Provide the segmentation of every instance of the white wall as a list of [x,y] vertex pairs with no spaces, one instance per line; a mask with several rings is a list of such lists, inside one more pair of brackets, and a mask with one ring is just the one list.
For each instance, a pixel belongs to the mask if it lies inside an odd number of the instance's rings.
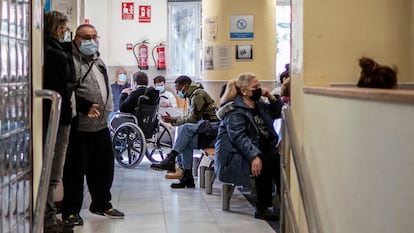
[[[153,46],[167,40],[167,1],[128,1],[129,2],[134,2],[134,9],[135,11],[134,20],[122,20],[121,15],[121,3],[126,1],[118,1],[87,0],[85,3],[85,18],[90,19],[90,23],[96,27],[101,38],[100,45],[101,56],[109,67],[114,66],[136,66],[136,61],[131,51],[126,51],[126,44],[129,43],[135,44],[145,39],[149,39],[149,52],[151,52]],[[151,23],[138,23],[138,5],[150,5],[152,14],[151,19]],[[155,65],[152,60],[151,53],[149,53],[149,66]]]
[[414,190],[412,179],[414,163],[413,150],[414,126],[412,122],[414,115],[414,103],[406,103],[370,101],[329,97],[308,94],[305,98],[304,139],[305,160],[309,169],[324,233],[343,233],[354,232],[365,233],[412,232],[412,216],[414,216]]

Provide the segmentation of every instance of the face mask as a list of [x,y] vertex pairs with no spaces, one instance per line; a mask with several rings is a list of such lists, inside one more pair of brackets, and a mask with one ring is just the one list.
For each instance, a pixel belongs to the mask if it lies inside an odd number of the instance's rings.
[[185,97],[185,96],[182,90],[184,89],[184,85],[179,92],[177,93],[179,94],[177,94],[180,99],[184,99]]
[[63,42],[70,42],[71,40],[71,36],[70,31],[66,31],[64,35]]
[[160,92],[160,93],[164,91],[165,89],[165,87],[163,86],[157,86],[154,88]]
[[262,92],[261,88],[258,88],[252,91],[252,96],[248,97],[252,100],[255,101],[259,100],[262,94]]
[[92,55],[96,53],[98,49],[98,47],[97,43],[93,40],[89,40],[87,41],[85,40],[81,42],[81,45],[79,49],[81,53],[88,56]]
[[183,92],[181,91],[179,91],[178,94],[177,94],[180,99],[184,99],[185,97]]
[[118,76],[118,80],[121,82],[126,82],[127,78],[127,75],[125,74],[119,74]]

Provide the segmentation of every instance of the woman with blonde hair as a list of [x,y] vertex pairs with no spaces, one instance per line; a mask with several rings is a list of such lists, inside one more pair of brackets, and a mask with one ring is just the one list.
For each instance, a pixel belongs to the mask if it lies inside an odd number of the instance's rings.
[[[280,117],[282,104],[281,100],[272,95],[267,88],[261,88],[258,80],[254,74],[250,73],[242,73],[234,80],[230,80],[221,99],[221,107],[218,111],[217,115],[221,121],[218,132],[216,146],[215,170],[220,181],[240,185],[247,186],[251,174],[255,177],[257,196],[255,218],[267,220],[277,220],[278,215],[268,209],[272,204],[272,198],[273,178],[279,191],[280,187],[279,156],[276,146],[279,137],[273,128],[273,120]],[[268,98],[268,102],[262,99]]]

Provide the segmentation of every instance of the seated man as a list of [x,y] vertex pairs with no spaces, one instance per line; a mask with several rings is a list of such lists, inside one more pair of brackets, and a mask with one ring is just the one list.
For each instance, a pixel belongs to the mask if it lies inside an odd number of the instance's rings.
[[177,103],[176,99],[173,93],[165,89],[165,83],[166,81],[164,76],[156,76],[153,81],[154,82],[154,86],[156,90],[159,90],[160,94],[160,107],[163,108],[172,107],[176,108],[178,106]]
[[[175,87],[179,97],[182,98],[189,98],[189,111],[187,115],[178,117],[172,117],[167,113],[163,118],[164,122],[170,123],[175,126],[181,125],[180,126],[177,131],[177,139],[172,151],[168,156],[168,157],[158,164],[152,164],[151,168],[155,170],[166,170],[174,172],[175,170],[175,158],[181,154],[184,161],[180,166],[184,168],[184,173],[179,182],[171,185],[172,188],[176,188],[195,187],[194,180],[192,173],[192,167],[193,149],[200,148],[199,142],[198,131],[201,124],[200,120],[207,120],[210,122],[216,122],[217,118],[215,114],[216,108],[214,101],[206,91],[205,91],[200,83],[193,82],[188,76],[180,76],[175,81]],[[215,142],[206,142],[212,146]]]
[[133,74],[133,75],[135,90],[132,90],[132,88],[126,88],[122,90],[119,101],[119,110],[122,112],[128,113],[135,114],[135,109],[137,106],[138,100],[141,95],[144,95],[147,88],[148,82],[148,78],[146,73],[139,71]]

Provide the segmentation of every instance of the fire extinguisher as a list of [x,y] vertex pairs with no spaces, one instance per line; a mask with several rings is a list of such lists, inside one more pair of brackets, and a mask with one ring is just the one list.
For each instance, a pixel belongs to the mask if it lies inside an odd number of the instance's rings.
[[[133,49],[134,55],[138,63],[138,68],[141,70],[148,70],[148,45],[147,47],[148,42],[149,41],[145,40],[141,42],[136,44]],[[137,56],[135,48],[137,45],[138,47],[138,56]]]
[[[161,43],[153,47],[152,51],[152,55],[154,62],[154,64],[156,64],[158,70],[165,70],[166,68],[165,51],[166,47],[164,42]],[[154,54],[156,54],[156,58],[155,56]],[[154,53],[155,52],[157,53]]]

